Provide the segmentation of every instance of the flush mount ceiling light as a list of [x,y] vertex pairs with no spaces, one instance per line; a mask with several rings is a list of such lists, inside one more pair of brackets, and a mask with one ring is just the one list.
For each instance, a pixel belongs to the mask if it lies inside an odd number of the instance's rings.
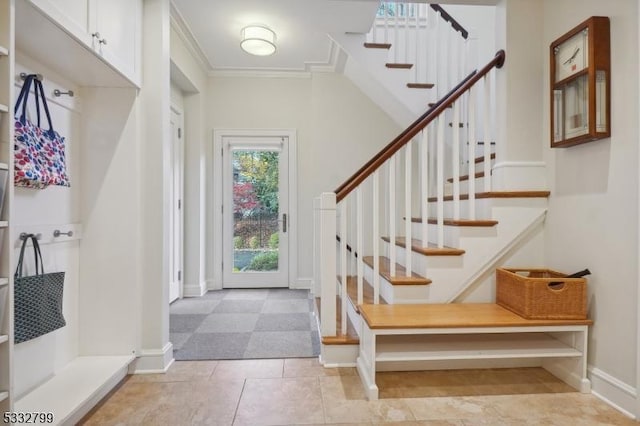
[[276,50],[275,42],[276,40],[276,36],[274,32],[265,26],[259,25],[253,25],[243,28],[241,32],[242,38],[240,45],[244,51],[250,54],[258,56],[268,56],[274,54]]

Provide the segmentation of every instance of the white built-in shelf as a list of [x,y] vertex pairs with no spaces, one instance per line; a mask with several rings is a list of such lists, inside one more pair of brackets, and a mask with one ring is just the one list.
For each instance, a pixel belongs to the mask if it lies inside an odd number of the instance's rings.
[[5,113],[9,111],[9,109],[7,105],[1,104],[0,105],[0,112],[4,112]]
[[8,56],[9,52],[7,48],[3,46],[0,46],[0,56]]
[[573,357],[583,356],[580,351],[544,333],[508,333],[506,334],[447,335],[414,336],[410,339],[398,339],[402,336],[387,336],[380,338],[377,348],[376,361],[421,361],[449,360],[540,358]]
[[0,402],[1,402],[7,399],[9,395],[10,394],[6,391],[2,391],[4,392],[0,392]]
[[77,357],[61,370],[56,375],[15,402],[14,411],[23,412],[52,412],[54,416],[54,424],[75,424],[112,389],[126,376],[129,364],[134,360],[134,355],[124,356],[95,356]]
[[0,335],[0,344],[4,343],[8,341],[8,336],[6,335]]
[[4,228],[8,227],[9,224],[8,221],[0,221],[0,228]]
[[4,277],[0,277],[0,287],[7,285],[9,282],[8,278]]

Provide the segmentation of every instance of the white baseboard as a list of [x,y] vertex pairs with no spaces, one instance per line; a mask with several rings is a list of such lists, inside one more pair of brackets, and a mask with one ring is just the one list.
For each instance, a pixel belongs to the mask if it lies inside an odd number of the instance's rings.
[[200,297],[204,295],[207,291],[207,285],[206,280],[198,284],[185,284],[183,290],[183,297]]
[[637,409],[637,391],[633,386],[629,385],[601,370],[592,366],[588,366],[588,376],[590,377],[592,385],[592,393],[597,397],[631,418],[637,419],[636,413]]
[[292,282],[290,288],[295,289],[308,289],[310,290],[312,288],[313,280],[312,278],[298,278],[298,279]]
[[546,163],[542,162],[517,162],[501,162],[494,165],[492,169],[492,179],[491,183],[493,191],[506,191],[543,190],[547,188],[546,175]]
[[211,280],[206,280],[206,287],[207,291],[217,290],[221,290],[223,288],[222,286],[222,282],[218,282],[210,279]]
[[138,355],[138,357],[129,367],[129,374],[146,374],[165,373],[174,361],[173,354],[173,346],[171,342],[168,342],[162,349],[152,350],[141,350]]

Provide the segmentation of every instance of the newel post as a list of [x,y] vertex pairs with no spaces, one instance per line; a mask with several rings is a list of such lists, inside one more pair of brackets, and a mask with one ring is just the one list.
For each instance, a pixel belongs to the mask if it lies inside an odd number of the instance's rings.
[[337,228],[336,194],[332,192],[322,194],[314,200],[315,235],[314,277],[314,286],[317,292],[319,286],[319,294],[321,298],[320,315],[321,321],[320,327],[322,336],[336,336],[336,281],[337,277],[336,268],[337,246],[336,240]]

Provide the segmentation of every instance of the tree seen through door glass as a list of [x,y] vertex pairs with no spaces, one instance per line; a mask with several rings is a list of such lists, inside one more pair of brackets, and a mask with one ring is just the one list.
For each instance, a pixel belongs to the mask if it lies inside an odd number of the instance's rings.
[[278,271],[279,255],[278,249],[279,237],[279,225],[278,221],[279,203],[278,197],[279,171],[279,153],[270,151],[233,150],[233,173],[234,255],[234,272],[267,271]]

